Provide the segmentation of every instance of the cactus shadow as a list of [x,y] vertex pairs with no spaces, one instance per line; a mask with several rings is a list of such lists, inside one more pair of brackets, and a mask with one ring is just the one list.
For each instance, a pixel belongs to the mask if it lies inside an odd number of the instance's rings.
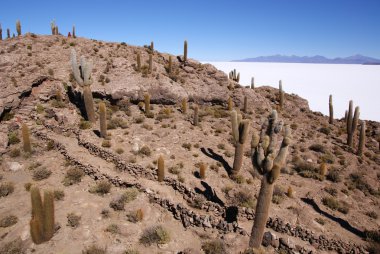
[[201,149],[202,153],[211,158],[221,163],[229,176],[232,172],[232,168],[231,167],[225,159],[220,155],[216,153],[210,148],[205,149],[207,148],[202,147]]
[[364,231],[362,231],[352,226],[351,225],[349,222],[341,218],[337,217],[322,210],[314,200],[310,198],[301,198],[302,201],[307,204],[311,206],[314,210],[327,218],[336,222],[343,228],[352,233],[362,238],[366,237]]
[[81,93],[77,91],[74,90],[72,86],[68,86],[67,94],[70,102],[73,104],[80,110],[80,114],[83,116],[85,116],[85,119],[88,120],[87,113],[86,115],[85,107],[83,102]]
[[201,181],[202,186],[206,189],[202,190],[196,187],[195,189],[194,189],[196,193],[203,195],[207,200],[212,202],[215,203],[219,204],[220,206],[224,206],[224,202],[218,197],[216,193],[209,184],[208,185],[205,181]]

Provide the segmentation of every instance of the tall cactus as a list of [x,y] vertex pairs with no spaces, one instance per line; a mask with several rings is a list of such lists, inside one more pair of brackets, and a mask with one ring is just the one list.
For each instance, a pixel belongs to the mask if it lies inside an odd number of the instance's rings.
[[16,23],[16,29],[18,36],[21,36],[21,24],[19,20],[17,20]]
[[240,77],[240,73],[238,73],[237,74],[236,69],[232,70],[229,74],[229,79],[230,79],[238,83],[239,83]]
[[71,55],[71,62],[73,74],[75,79],[80,86],[83,87],[83,97],[87,116],[88,120],[94,123],[96,122],[92,92],[90,87],[91,83],[91,76],[92,66],[91,62],[86,61],[86,59],[82,56],[80,59],[80,65],[78,68],[77,62],[76,51],[72,48]]
[[55,26],[56,28],[55,20],[54,20],[50,23],[51,27],[51,31],[52,35],[56,35],[56,34],[55,31],[56,33]]
[[31,153],[32,151],[30,139],[29,129],[27,125],[24,122],[22,125],[22,134],[23,144],[23,148],[24,152],[26,152]]
[[75,25],[73,25],[72,30],[72,37],[75,38],[76,38],[76,32]]
[[252,77],[251,80],[251,89],[254,89],[255,88],[255,84],[254,77]]
[[207,167],[205,163],[201,162],[203,163],[200,163],[200,173],[199,171],[200,175],[200,179],[205,179],[206,177],[206,171]]
[[334,120],[334,116],[333,107],[332,95],[330,95],[329,98],[329,123],[332,124],[333,124]]
[[[281,132],[283,123],[277,119],[277,113],[274,109],[268,119],[263,123],[260,138],[256,147],[253,147],[254,151],[251,156],[253,167],[263,176],[262,178],[260,191],[256,207],[256,212],[254,224],[253,226],[249,243],[249,247],[258,248],[261,246],[264,231],[268,216],[269,209],[273,193],[274,183],[279,176],[281,168],[285,165],[289,145],[291,141],[291,132],[289,126],[285,126],[284,138],[283,138],[281,146],[277,154],[275,150],[277,143],[277,135]],[[252,142],[254,146],[256,142]]]
[[231,97],[229,97],[228,100],[227,105],[228,103],[228,109],[230,112],[233,108],[233,102]]
[[150,49],[153,54],[154,50],[154,43],[155,42],[151,41],[150,48]]
[[54,206],[54,196],[53,192],[49,191],[44,191],[44,201],[42,202],[40,191],[38,187],[33,187],[30,191],[31,193],[32,213],[32,217],[30,223],[30,230],[32,239],[35,244],[39,244],[49,240],[53,237],[55,229]]
[[244,145],[247,139],[248,135],[249,126],[249,122],[248,120],[244,120],[239,123],[238,132],[238,136],[235,149],[235,153],[233,166],[232,171],[232,176],[236,176],[240,170],[242,165],[243,159]]
[[106,138],[107,136],[107,125],[106,120],[107,122],[106,115],[106,106],[104,102],[100,102],[99,105],[99,111],[100,129],[100,135],[102,138]]
[[347,118],[347,145],[351,147],[353,147],[353,140],[355,132],[357,128],[359,118],[360,114],[360,108],[358,107],[355,108],[354,115],[352,114],[353,112],[353,102],[352,99],[349,103],[349,108]]
[[10,39],[11,35],[10,37],[10,30],[11,29],[7,28],[7,39]]
[[241,121],[242,117],[236,110],[232,110],[231,113],[231,121],[232,135],[234,139],[234,141],[236,144],[239,140],[239,125]]
[[2,27],[0,22],[0,42],[2,39]]
[[183,61],[186,62],[187,60],[188,45],[187,40],[185,40],[184,43],[184,54]]
[[366,138],[365,134],[366,128],[366,124],[364,120],[362,121],[361,122],[361,126],[359,138],[359,143],[357,153],[358,156],[362,156],[363,154],[364,147],[365,143],[365,138]]
[[158,181],[161,182],[164,180],[165,174],[164,163],[164,159],[162,155],[160,155],[160,156],[157,163],[158,163],[157,176],[158,174]]
[[194,126],[198,126],[199,122],[199,109],[198,105],[194,105],[194,111],[193,122]]

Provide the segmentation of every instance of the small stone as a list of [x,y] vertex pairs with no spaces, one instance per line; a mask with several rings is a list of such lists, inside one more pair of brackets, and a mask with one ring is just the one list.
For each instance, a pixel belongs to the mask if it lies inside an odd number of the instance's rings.
[[15,172],[21,170],[23,167],[24,166],[17,162],[8,162],[8,165],[9,171]]

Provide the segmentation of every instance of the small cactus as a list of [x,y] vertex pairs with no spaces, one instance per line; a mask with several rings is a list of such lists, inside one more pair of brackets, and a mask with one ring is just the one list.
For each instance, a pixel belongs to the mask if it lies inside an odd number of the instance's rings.
[[204,165],[203,161],[201,164],[200,162],[200,173],[199,171],[200,175],[200,179],[205,179],[206,177],[206,171],[207,167],[205,163]]
[[145,94],[144,96],[145,112],[146,115],[150,113],[150,98],[151,98],[149,93]]
[[283,109],[284,103],[284,92],[282,86],[282,82],[280,79],[279,84],[279,103],[280,109]]
[[349,103],[349,108],[347,118],[347,122],[346,120],[347,126],[347,145],[351,147],[353,147],[353,140],[358,123],[360,112],[360,108],[358,107],[355,108],[354,115],[352,114],[353,112],[353,103],[352,99]]
[[142,209],[138,209],[136,212],[136,217],[138,221],[142,221],[144,217],[144,213]]
[[54,196],[53,192],[49,191],[44,191],[44,200],[42,203],[40,192],[38,187],[32,187],[30,191],[31,193],[32,213],[32,217],[30,223],[30,230],[32,239],[35,244],[40,244],[51,239],[53,237],[55,229],[54,206]]
[[238,131],[238,135],[235,149],[235,153],[232,171],[232,176],[236,176],[240,170],[242,165],[243,160],[244,146],[248,136],[249,125],[249,121],[248,120],[244,120],[239,123]]
[[329,98],[329,123],[332,124],[333,124],[334,120],[334,116],[333,107],[332,95],[330,95]]
[[229,97],[228,100],[227,104],[228,102],[228,109],[230,112],[233,108],[233,102],[231,97]]
[[158,181],[161,182],[164,180],[165,174],[164,163],[164,159],[162,155],[161,154],[158,160],[158,168],[157,173],[158,177]]
[[240,79],[240,73],[238,73],[237,74],[236,69],[235,69],[229,73],[229,79],[230,79],[238,83],[239,83]]
[[187,51],[188,47],[187,40],[185,40],[184,43],[184,54],[183,61],[186,62],[187,60]]
[[21,36],[21,24],[19,20],[17,20],[16,23],[16,29],[18,36]]
[[264,231],[268,217],[269,209],[273,193],[274,183],[279,176],[281,168],[285,165],[289,145],[291,141],[291,133],[289,125],[285,127],[284,137],[279,151],[276,153],[275,149],[277,146],[277,135],[282,131],[283,122],[277,120],[277,112],[274,110],[268,119],[263,123],[259,142],[256,142],[257,134],[252,140],[252,144],[251,144],[253,151],[251,158],[253,167],[257,170],[259,174],[263,175],[261,182],[261,186],[256,207],[256,215],[252,229],[249,243],[249,247],[258,249],[262,242]]
[[328,169],[326,163],[322,162],[320,165],[319,170],[319,174],[321,179],[323,180],[325,177],[327,173]]
[[293,190],[291,186],[289,186],[287,191],[287,195],[289,198],[293,198],[294,197]]
[[251,80],[251,89],[254,89],[255,87],[254,77],[252,77]]
[[183,114],[186,114],[187,112],[187,99],[185,98],[183,98],[181,104],[181,110]]
[[136,58],[136,71],[139,72],[141,71],[141,59],[140,52],[138,52]]
[[23,148],[24,152],[26,152],[31,153],[32,149],[31,146],[29,130],[28,126],[24,123],[23,125],[22,123],[22,132]]
[[173,57],[169,56],[168,67],[167,66],[167,71],[170,75],[172,72],[172,58]]
[[194,109],[193,124],[196,126],[198,126],[199,122],[199,109],[198,105],[194,105]]
[[62,102],[63,100],[62,92],[61,92],[60,88],[57,87],[56,92],[56,93],[55,97],[58,102]]
[[361,122],[361,126],[359,138],[359,143],[357,153],[358,156],[362,156],[363,154],[363,153],[365,142],[366,135],[365,134],[366,128],[366,124],[364,120]]
[[107,136],[107,125],[106,120],[107,122],[106,113],[106,106],[104,102],[100,102],[99,105],[99,111],[100,129],[100,135],[102,138],[106,138]]
[[247,96],[244,96],[244,97],[243,112],[246,113],[248,113],[248,100]]
[[152,73],[153,71],[153,59],[152,54],[149,54],[149,73]]

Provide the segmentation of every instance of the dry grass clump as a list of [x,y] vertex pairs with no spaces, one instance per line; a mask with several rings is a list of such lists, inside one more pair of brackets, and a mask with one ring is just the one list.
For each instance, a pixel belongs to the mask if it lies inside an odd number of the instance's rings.
[[224,242],[218,239],[215,240],[209,241],[202,244],[202,250],[203,250],[205,254],[228,254],[226,246]]
[[8,142],[10,145],[20,143],[20,138],[19,140],[18,133],[15,131],[8,133]]
[[240,190],[234,194],[232,202],[236,205],[254,209],[256,205],[256,201],[254,197],[251,192],[247,189],[242,189],[244,190]]
[[333,210],[337,210],[340,212],[344,214],[346,214],[349,212],[349,208],[348,204],[342,201],[340,202],[336,199],[332,197],[325,197],[322,199],[322,203],[327,207]]
[[72,167],[67,170],[66,175],[63,181],[63,183],[65,186],[69,186],[74,184],[77,183],[81,182],[81,180],[84,175],[84,171],[76,167]]
[[149,246],[153,244],[165,244],[169,242],[170,240],[170,234],[165,228],[160,225],[156,226],[155,226],[145,229],[139,241],[145,246]]
[[0,186],[0,197],[4,197],[10,195],[12,192],[13,194],[14,188],[14,184],[11,182],[4,182],[6,183],[1,183]]
[[148,157],[151,156],[151,150],[148,146],[144,146],[140,148],[138,152],[139,155],[146,156]]
[[67,226],[70,226],[72,228],[77,228],[80,224],[81,216],[76,215],[73,213],[69,213],[67,216]]
[[7,215],[9,216],[6,216],[0,219],[0,227],[3,227],[4,228],[12,226],[18,222],[18,218],[16,216],[12,215]]
[[107,232],[109,232],[113,234],[120,234],[121,232],[119,226],[116,224],[110,224],[110,226],[109,224],[105,230]]
[[60,201],[64,199],[65,194],[63,190],[54,190],[53,195],[54,193],[54,198],[56,201]]
[[19,238],[16,239],[3,245],[2,246],[0,249],[0,254],[24,254],[25,252],[25,251],[22,240]]
[[92,245],[86,248],[86,249],[82,251],[82,254],[105,254],[107,253],[105,248],[101,248],[96,245]]
[[33,180],[39,181],[42,180],[47,179],[52,173],[53,172],[45,168],[37,168],[39,169],[35,169],[33,173]]
[[98,182],[97,181],[96,185],[89,189],[90,193],[94,193],[102,195],[109,193],[111,188],[111,183],[109,181],[105,180],[102,180]]
[[273,194],[272,198],[272,202],[276,204],[280,204],[283,200],[285,196],[285,194],[284,190],[280,187],[276,185],[277,186],[274,186]]

